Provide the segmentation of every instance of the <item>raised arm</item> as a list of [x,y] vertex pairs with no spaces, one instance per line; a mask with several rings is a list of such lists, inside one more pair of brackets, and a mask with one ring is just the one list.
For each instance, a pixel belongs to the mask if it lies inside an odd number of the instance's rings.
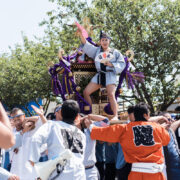
[[0,148],[4,148],[7,149],[11,147],[15,144],[15,140],[13,135],[10,123],[5,111],[1,103],[0,104],[0,138],[1,136],[0,143]]
[[160,124],[164,123],[168,123],[168,119],[166,117],[162,116],[153,116],[155,117],[150,117],[148,120],[148,121],[153,122],[159,123]]
[[83,52],[93,59],[94,59],[97,51],[98,47],[96,47],[88,42],[86,39],[85,35],[83,35],[83,29],[78,26],[77,25],[78,29],[77,31],[80,37],[81,42],[84,46],[83,47]]
[[93,114],[89,114],[88,117],[89,120],[92,120],[96,122],[92,123],[96,126],[101,127],[105,127],[109,126],[110,123],[108,118],[104,116]]
[[173,122],[170,127],[174,132],[175,132],[178,127],[180,127],[180,120],[176,120],[178,121]]
[[86,28],[85,30],[83,26],[82,26],[77,22],[75,22],[76,25],[78,29],[77,28],[77,32],[80,36],[81,41],[84,45],[86,42],[86,38],[88,38],[88,31],[87,33]]
[[86,42],[86,40],[84,36],[83,35],[82,30],[78,28],[77,32],[78,32],[82,45],[83,44],[87,43]]
[[88,119],[95,121],[101,121],[105,119],[108,119],[104,116],[93,114],[88,114]]
[[120,141],[120,138],[123,132],[126,125],[121,125],[117,124],[119,125],[114,125],[106,127],[95,127],[95,126],[91,128],[90,126],[91,134],[91,139],[103,141],[115,143]]
[[47,120],[45,116],[44,117],[44,112],[42,107],[40,107],[40,109],[33,105],[30,106],[33,108],[33,109],[39,116],[40,117],[43,124],[47,122]]
[[7,127],[8,129],[12,130],[12,128],[8,117],[0,101],[0,119],[1,123]]

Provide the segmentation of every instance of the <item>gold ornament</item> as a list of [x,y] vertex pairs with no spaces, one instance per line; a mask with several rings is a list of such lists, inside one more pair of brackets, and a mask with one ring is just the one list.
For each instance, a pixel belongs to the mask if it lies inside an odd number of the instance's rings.
[[70,94],[69,97],[71,99],[73,99],[74,95],[75,94]]
[[88,106],[84,106],[84,110],[87,111],[91,110],[90,109],[90,107]]
[[70,98],[68,94],[65,94],[65,98],[68,100]]
[[123,92],[123,91],[120,87],[119,92],[121,95]]
[[130,58],[128,58],[129,63],[132,59],[133,61],[134,56],[134,52],[131,50],[127,50],[126,52],[126,56],[131,55]]
[[78,93],[81,89],[80,85],[79,87],[78,85],[76,88],[76,91],[78,91]]
[[64,50],[62,49],[60,49],[58,53],[58,56],[60,60],[64,60],[63,59]]
[[59,74],[63,74],[64,70],[63,68],[57,73]]
[[72,72],[69,72],[69,77],[72,77],[73,76]]

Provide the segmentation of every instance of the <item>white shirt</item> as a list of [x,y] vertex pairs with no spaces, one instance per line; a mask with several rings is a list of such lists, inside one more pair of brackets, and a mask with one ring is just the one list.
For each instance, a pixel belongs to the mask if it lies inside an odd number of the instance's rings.
[[81,180],[85,180],[85,172],[83,163],[84,157],[85,147],[86,141],[85,136],[78,128],[73,125],[68,124],[62,121],[53,121],[49,120],[48,122],[41,127],[39,129],[33,136],[30,148],[29,160],[33,162],[38,162],[40,155],[40,148],[42,144],[47,143],[48,153],[48,159],[51,159],[57,156],[61,153],[66,149],[70,149],[72,152],[73,156],[68,162],[63,171],[57,179],[60,180],[60,179],[64,180],[66,179]]
[[[96,140],[92,140],[90,136],[90,129],[86,129],[85,128],[84,133],[86,136],[86,144],[85,155],[84,162],[83,162],[85,167],[88,166],[93,166],[96,162],[95,148],[96,146]],[[101,121],[97,121],[93,123],[94,126],[103,127],[105,127],[109,125],[109,119],[105,118],[105,119]]]
[[[42,124],[42,122],[40,118],[39,118],[35,125],[35,129],[32,130],[23,134],[22,137],[22,145],[18,148],[18,152],[17,154],[13,152],[13,150],[10,151],[10,158],[12,161],[11,168],[10,172],[19,176],[21,180],[32,180],[36,178],[36,174],[34,169],[28,160],[30,149],[30,145],[31,139],[33,135],[38,129]],[[17,133],[16,131],[15,133]]]

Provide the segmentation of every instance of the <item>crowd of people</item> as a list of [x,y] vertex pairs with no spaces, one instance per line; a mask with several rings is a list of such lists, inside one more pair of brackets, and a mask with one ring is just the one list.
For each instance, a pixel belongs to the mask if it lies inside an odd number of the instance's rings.
[[[128,107],[128,121],[122,124],[118,121],[115,123],[104,116],[91,114],[87,115],[79,113],[79,106],[77,102],[73,100],[66,100],[63,104],[56,107],[53,113],[49,114],[45,117],[42,109],[33,106],[34,110],[39,116],[26,117],[24,112],[18,108],[14,108],[10,113],[9,119],[1,104],[0,106],[1,132],[1,140],[0,144],[1,150],[1,159],[0,180],[34,180],[41,176],[36,168],[36,164],[40,162],[48,162],[68,149],[72,152],[72,157],[66,160],[66,163],[62,165],[60,164],[48,175],[47,179],[58,179],[69,180],[73,179],[80,180],[104,180],[151,179],[161,179],[176,180],[180,179],[180,165],[179,134],[180,120],[173,120],[169,113],[163,112],[158,116],[150,117],[150,113],[147,105],[143,103]],[[47,170],[43,169],[44,173]]]

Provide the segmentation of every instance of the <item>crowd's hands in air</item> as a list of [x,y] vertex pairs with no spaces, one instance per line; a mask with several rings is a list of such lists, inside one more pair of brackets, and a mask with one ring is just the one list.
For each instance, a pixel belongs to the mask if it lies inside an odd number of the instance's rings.
[[45,115],[44,114],[43,107],[41,105],[40,108],[35,107],[37,106],[32,105],[31,106],[36,113],[41,117]]
[[23,126],[22,134],[24,134],[26,132],[33,130],[35,127],[35,121],[31,120],[26,120],[24,121],[22,126]]
[[47,120],[45,116],[44,115],[43,107],[41,105],[40,108],[35,107],[37,106],[32,105],[31,106],[36,113],[37,115],[39,115],[37,116],[33,116],[37,118],[38,121],[38,117],[39,116],[41,118],[41,120],[43,124],[47,122]]
[[39,117],[40,117],[43,123],[47,122],[47,120],[44,115],[43,107],[41,105],[40,108],[35,107],[37,106],[32,105],[31,106],[38,116],[26,117],[24,122],[23,123],[23,129],[21,133],[21,134],[25,134],[23,133],[33,130],[35,128],[35,124]]

